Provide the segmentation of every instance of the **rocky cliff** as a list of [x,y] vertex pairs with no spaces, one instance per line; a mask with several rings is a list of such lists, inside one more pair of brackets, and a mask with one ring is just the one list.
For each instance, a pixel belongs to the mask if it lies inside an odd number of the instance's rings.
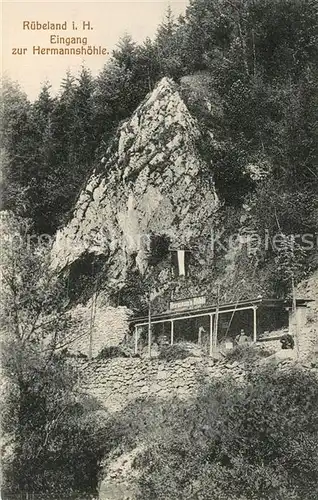
[[107,282],[111,284],[125,279],[127,268],[133,267],[142,273],[145,269],[149,252],[149,234],[165,235],[173,245],[187,244],[198,237],[207,223],[213,217],[218,201],[210,169],[200,154],[198,146],[201,134],[197,121],[191,115],[179,94],[176,84],[164,77],[128,120],[122,124],[100,163],[95,169],[85,188],[80,194],[69,223],[57,235],[53,251],[53,266],[60,269],[67,267],[85,254],[104,255],[107,260]]

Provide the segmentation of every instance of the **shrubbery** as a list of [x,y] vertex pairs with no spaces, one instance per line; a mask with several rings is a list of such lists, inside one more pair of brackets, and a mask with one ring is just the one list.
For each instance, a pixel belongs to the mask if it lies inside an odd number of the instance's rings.
[[132,352],[126,348],[126,349],[121,348],[123,347],[117,346],[110,346],[102,349],[96,358],[97,360],[114,358],[121,357],[127,358],[128,357],[132,356]]
[[0,261],[2,280],[0,299],[1,345],[1,359],[2,377],[6,385],[1,412],[2,450],[2,478],[3,498],[10,498],[10,494],[22,499],[22,495],[31,498],[48,498],[52,493],[57,498],[67,498],[69,492],[83,491],[87,494],[96,491],[99,463],[108,445],[103,428],[97,419],[98,404],[91,398],[82,395],[78,387],[80,373],[74,368],[75,363],[68,351],[73,331],[78,329],[78,322],[69,314],[66,282],[51,271],[49,248],[32,246],[24,236],[25,221],[15,220],[8,215],[4,219],[3,227],[10,236],[19,237],[20,245],[13,245],[10,238],[4,238],[1,250]]
[[[125,436],[131,438],[126,444],[131,448],[143,441],[147,444],[145,450],[135,461],[135,465],[141,472],[139,483],[140,499],[173,500],[228,500],[315,500],[318,496],[317,478],[318,464],[318,381],[315,376],[298,369],[286,372],[271,368],[263,368],[250,375],[247,384],[239,384],[230,379],[217,381],[205,387],[197,398],[191,402],[181,403],[174,400],[168,403],[148,405],[144,402],[138,406],[138,420],[131,407],[123,419]],[[120,420],[116,424],[121,427]]]
[[185,359],[190,356],[191,356],[191,351],[188,346],[178,343],[180,344],[168,345],[161,348],[158,358],[163,360],[170,361],[178,359]]
[[258,360],[264,358],[268,357],[274,353],[274,351],[269,349],[264,346],[257,346],[253,345],[238,345],[231,349],[225,352],[225,359],[229,361],[237,361],[242,363],[246,363],[247,365],[252,364]]
[[101,439],[103,429],[96,417],[99,406],[91,398],[82,396],[77,389],[77,373],[65,357],[54,354],[44,367],[40,354],[36,358],[28,351],[28,362],[25,362],[23,377],[20,382],[19,387],[12,385],[10,391],[7,395],[6,407],[2,415],[2,427],[7,436],[11,436],[12,447],[4,455],[2,465],[3,475],[3,494],[16,494],[23,493],[42,495],[49,499],[51,495],[66,498],[76,491],[95,492],[97,487],[97,475],[101,459],[106,451],[107,439]]

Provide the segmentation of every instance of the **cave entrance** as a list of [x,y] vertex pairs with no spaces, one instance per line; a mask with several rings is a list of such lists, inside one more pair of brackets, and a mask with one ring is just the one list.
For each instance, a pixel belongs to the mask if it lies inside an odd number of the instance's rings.
[[103,274],[107,263],[107,256],[103,255],[98,255],[87,252],[83,254],[69,266],[68,283],[68,296],[72,303],[86,303],[92,296],[101,280]]

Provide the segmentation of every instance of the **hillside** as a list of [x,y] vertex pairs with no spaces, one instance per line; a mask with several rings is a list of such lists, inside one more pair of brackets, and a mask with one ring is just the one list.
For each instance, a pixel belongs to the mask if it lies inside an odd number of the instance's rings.
[[153,39],[138,43],[125,34],[96,78],[84,65],[77,76],[67,72],[55,97],[47,81],[33,103],[18,85],[4,78],[1,99],[1,219],[0,286],[2,386],[5,403],[2,409],[4,499],[95,499],[101,484],[107,500],[121,500],[129,495],[138,500],[317,500],[318,459],[318,195],[318,4],[316,0],[190,0],[184,15],[175,20],[169,8]]
[[87,260],[92,266],[95,258],[104,258],[105,264],[102,271],[107,278],[107,285],[110,295],[120,289],[133,272],[143,276],[153,260],[159,265],[161,260],[167,261],[163,273],[163,280],[169,281],[169,247],[179,248],[183,245],[190,247],[197,244],[202,234],[210,227],[218,206],[218,199],[209,166],[202,157],[198,149],[201,134],[198,122],[189,112],[178,91],[177,85],[171,80],[163,78],[127,121],[120,126],[110,146],[79,196],[69,223],[57,233],[52,255],[53,264],[57,269],[70,268],[76,269],[76,263]]
[[[260,295],[264,296],[281,297],[290,293],[290,271],[297,281],[307,278],[316,265],[317,251],[314,241],[307,247],[297,242],[292,253],[287,249],[295,230],[314,236],[316,197],[300,188],[298,195],[285,190],[279,195],[270,191],[280,189],[269,165],[246,163],[244,167],[245,186],[249,186],[241,205],[235,208],[224,202],[219,167],[214,161],[223,143],[215,139],[210,129],[199,121],[195,112],[194,100],[202,102],[196,80],[188,79],[179,86],[170,79],[164,77],[126,121],[119,126],[108,148],[104,151],[87,183],[80,193],[69,220],[56,234],[52,255],[52,266],[69,274],[71,300],[84,303],[98,290],[114,305],[126,306],[138,312],[144,308],[149,286],[154,294],[155,307],[163,309],[173,293],[176,298],[203,293],[208,295],[210,301],[215,301],[217,287],[222,301],[232,301]],[[175,280],[171,273],[171,249],[184,248],[190,250],[189,275],[186,280]],[[211,109],[212,103],[208,100],[204,105]]]

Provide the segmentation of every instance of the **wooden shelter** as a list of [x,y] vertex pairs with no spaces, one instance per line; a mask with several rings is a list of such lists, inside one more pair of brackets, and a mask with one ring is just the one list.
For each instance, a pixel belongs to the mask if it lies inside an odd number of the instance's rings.
[[168,311],[146,317],[136,317],[131,320],[131,325],[134,330],[135,352],[138,353],[140,341],[144,338],[144,343],[150,347],[153,342],[160,343],[160,339],[164,339],[172,345],[182,340],[201,343],[205,333],[205,343],[208,347],[208,352],[212,356],[218,349],[222,343],[229,348],[235,344],[235,339],[242,328],[253,343],[266,340],[266,336],[270,338],[270,332],[287,329],[291,334],[295,334],[295,325],[300,327],[306,323],[307,304],[311,301],[304,299],[297,299],[295,311],[291,300],[262,298],[258,298],[231,303],[208,305],[201,306],[207,301],[202,297],[192,297],[178,301],[172,302]]

